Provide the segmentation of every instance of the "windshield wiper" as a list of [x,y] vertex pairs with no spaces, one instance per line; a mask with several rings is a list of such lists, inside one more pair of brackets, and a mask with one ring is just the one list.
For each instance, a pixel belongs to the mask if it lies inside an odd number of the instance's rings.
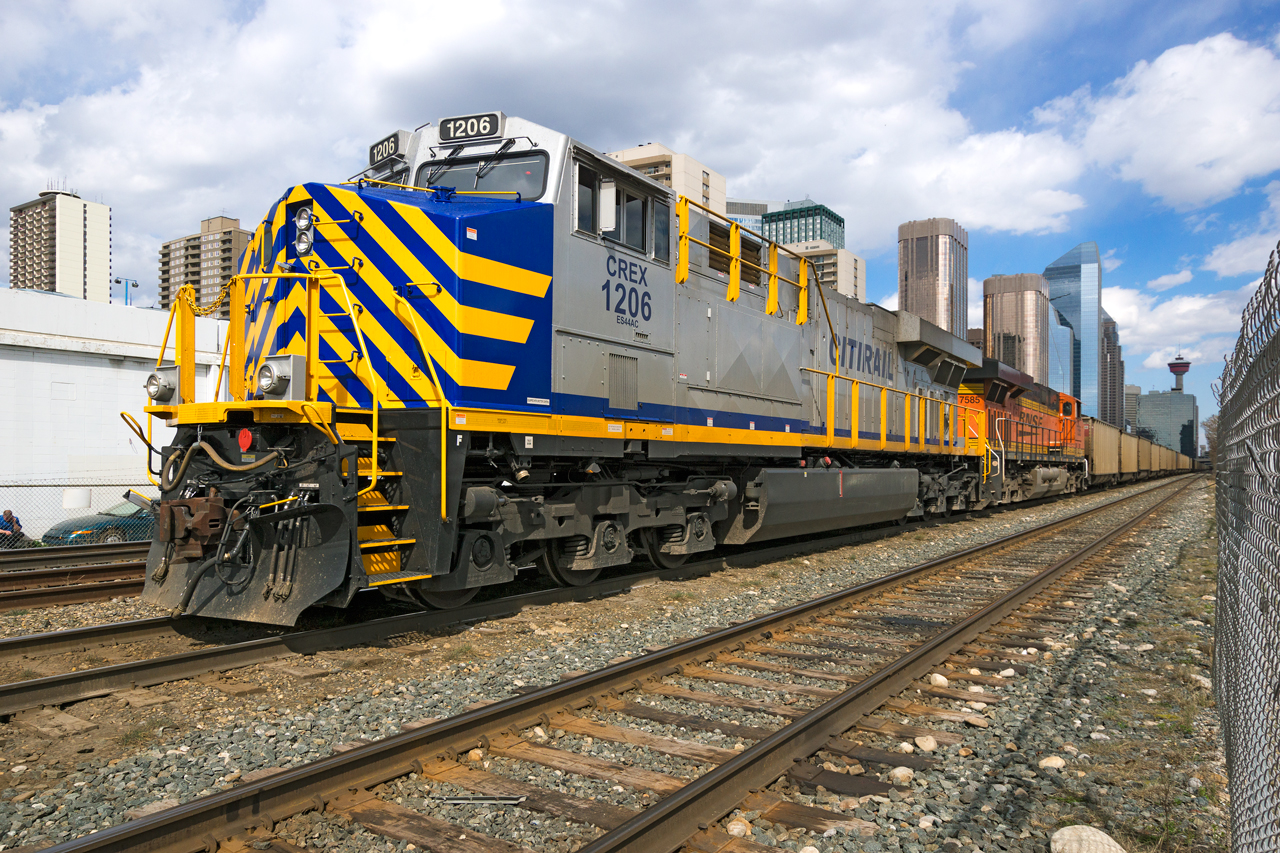
[[476,173],[476,185],[478,189],[478,181],[486,175],[496,166],[500,156],[513,146],[516,140],[513,138],[505,140],[499,148],[485,160],[480,163]]
[[445,158],[430,171],[426,178],[426,183],[429,187],[434,184],[436,178],[452,164],[466,147],[465,144],[454,147]]

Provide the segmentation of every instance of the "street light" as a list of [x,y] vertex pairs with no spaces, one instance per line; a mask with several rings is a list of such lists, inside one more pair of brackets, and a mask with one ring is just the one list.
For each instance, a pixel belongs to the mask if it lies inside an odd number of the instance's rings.
[[113,280],[116,285],[123,284],[125,285],[124,292],[124,303],[127,307],[129,304],[129,293],[130,287],[136,288],[140,286],[137,280],[117,277]]

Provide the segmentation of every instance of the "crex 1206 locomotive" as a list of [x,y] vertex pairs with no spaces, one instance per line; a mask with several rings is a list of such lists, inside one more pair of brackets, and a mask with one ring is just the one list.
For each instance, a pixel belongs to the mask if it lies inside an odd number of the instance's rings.
[[[639,555],[667,567],[714,547],[932,514],[1082,488],[1088,477],[1084,430],[1074,399],[1040,388],[919,317],[864,304],[817,283],[806,260],[562,134],[499,112],[443,120],[416,132],[398,131],[370,148],[370,168],[350,182],[301,184],[288,189],[263,219],[226,289],[232,317],[214,401],[195,400],[194,316],[214,310],[185,287],[174,303],[175,357],[147,380],[148,413],[177,428],[153,471],[161,491],[143,598],[178,612],[289,625],[310,605],[347,606],[364,589],[436,608],[453,606],[533,565],[560,584],[578,585]],[[1014,403],[1033,390],[1034,412]]]

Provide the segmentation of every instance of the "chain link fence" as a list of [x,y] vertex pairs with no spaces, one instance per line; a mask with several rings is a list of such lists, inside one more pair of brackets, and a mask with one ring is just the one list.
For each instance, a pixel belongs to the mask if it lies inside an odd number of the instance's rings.
[[[98,478],[67,478],[0,480],[0,513],[7,513],[0,525],[0,549],[143,540],[151,539],[153,520],[146,511],[125,501],[124,494],[132,489],[150,499],[158,498],[159,490],[144,479],[102,477]],[[6,530],[12,526],[21,526],[15,531]]]
[[1273,252],[1262,282],[1243,313],[1242,331],[1234,351],[1227,360],[1216,394],[1220,404],[1216,467],[1216,514],[1219,542],[1219,569],[1214,661],[1214,689],[1222,724],[1230,784],[1233,849],[1242,853],[1269,853],[1280,849],[1280,288],[1277,281],[1277,254]]

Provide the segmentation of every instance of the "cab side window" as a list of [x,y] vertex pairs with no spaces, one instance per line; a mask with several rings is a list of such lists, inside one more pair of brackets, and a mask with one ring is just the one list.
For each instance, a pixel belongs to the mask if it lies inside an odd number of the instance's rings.
[[642,253],[649,254],[657,261],[669,264],[671,252],[671,208],[669,202],[652,198],[645,192],[611,176],[608,170],[598,170],[583,163],[576,163],[575,201],[575,229],[582,234],[596,235]]
[[653,254],[655,259],[664,262],[670,262],[670,207],[665,201],[654,201],[653,205],[654,235],[654,249]]
[[611,194],[614,200],[614,228],[602,232],[604,237],[642,252],[647,251],[647,217],[648,199],[622,185],[606,179],[603,185],[602,199],[606,204]]
[[596,172],[583,165],[579,164],[577,168],[578,173],[577,184],[577,229],[595,235],[597,231],[597,201],[600,178]]

